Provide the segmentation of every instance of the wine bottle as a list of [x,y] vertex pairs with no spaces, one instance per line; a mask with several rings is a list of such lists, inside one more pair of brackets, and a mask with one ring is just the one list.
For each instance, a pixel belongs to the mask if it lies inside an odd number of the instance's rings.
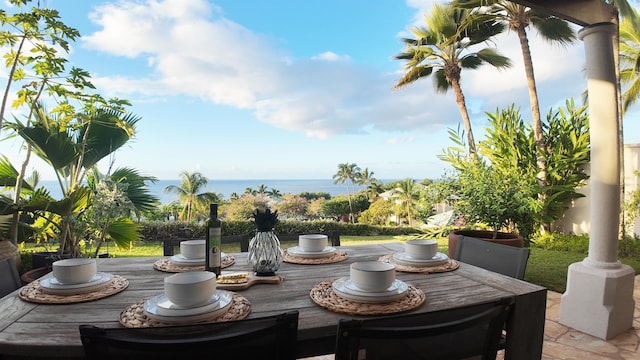
[[210,206],[210,213],[206,223],[206,241],[205,270],[213,272],[219,277],[221,273],[221,222],[218,218],[218,204],[213,202]]

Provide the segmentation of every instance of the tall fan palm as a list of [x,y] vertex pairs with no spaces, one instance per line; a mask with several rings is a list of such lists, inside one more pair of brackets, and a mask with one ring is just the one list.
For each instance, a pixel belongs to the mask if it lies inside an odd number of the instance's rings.
[[171,185],[164,188],[165,193],[172,193],[178,195],[178,201],[184,206],[179,217],[187,221],[191,221],[195,210],[199,208],[206,208],[207,205],[212,202],[216,202],[220,200],[218,194],[211,192],[202,192],[208,186],[208,179],[199,172],[190,173],[186,171],[181,173],[181,186]]
[[351,195],[352,191],[349,186],[350,182],[353,188],[355,187],[355,183],[359,176],[361,170],[356,164],[342,163],[338,165],[338,172],[333,175],[334,184],[342,183],[346,183],[348,199],[350,210],[350,217],[352,222],[356,222],[353,216],[353,208]]
[[403,41],[407,47],[405,51],[395,56],[395,59],[408,61],[405,65],[406,73],[393,88],[398,89],[423,77],[427,77],[435,73],[434,81],[437,91],[446,93],[449,88],[453,88],[460,113],[466,130],[470,155],[475,153],[475,143],[464,96],[460,83],[462,69],[476,69],[485,63],[498,68],[508,68],[511,64],[509,59],[497,53],[494,49],[486,48],[474,51],[473,47],[487,41],[504,30],[505,26],[499,21],[487,21],[481,22],[471,16],[469,10],[454,7],[450,5],[445,6],[436,4],[429,15],[425,17],[426,27],[414,27],[411,31],[415,38],[404,38]]
[[543,187],[546,183],[546,143],[544,138],[534,71],[527,30],[531,25],[546,40],[565,46],[573,42],[576,38],[575,33],[568,23],[563,20],[510,1],[502,0],[456,0],[453,5],[471,9],[475,7],[474,15],[479,16],[480,21],[498,21],[508,25],[509,30],[514,31],[518,36],[521,50],[529,94],[535,139],[537,150],[538,182]]

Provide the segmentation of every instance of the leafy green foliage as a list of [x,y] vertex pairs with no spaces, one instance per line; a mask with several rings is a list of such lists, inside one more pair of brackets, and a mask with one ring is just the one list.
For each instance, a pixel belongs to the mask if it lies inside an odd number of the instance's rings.
[[358,193],[354,196],[337,196],[322,203],[321,211],[324,216],[328,218],[332,218],[339,220],[347,215],[353,214],[357,214],[369,208],[369,201],[365,193]]
[[[640,213],[640,189],[636,189],[630,193],[627,200],[624,205],[625,210],[628,216],[628,223],[634,223]],[[640,171],[636,171],[633,173],[637,176],[640,176]]]
[[307,199],[297,195],[287,194],[282,197],[282,200],[274,205],[274,207],[283,217],[294,218],[303,218],[307,217],[308,212],[307,211],[308,203]]
[[394,203],[391,201],[383,199],[378,199],[370,205],[368,209],[361,213],[360,217],[358,218],[358,222],[360,223],[376,225],[390,225],[390,218],[393,214]]
[[235,221],[239,221],[243,220],[247,221],[252,219],[252,215],[256,208],[265,209],[268,207],[268,198],[255,195],[245,192],[241,197],[226,204],[221,209],[222,214],[221,218],[226,221],[230,220]]
[[[539,234],[533,237],[531,246],[547,250],[562,251],[588,255],[589,243],[589,234],[576,235],[555,232],[546,234]],[[618,256],[621,258],[640,258],[640,239],[636,237],[626,236],[618,241]]]
[[547,166],[545,185],[541,187],[537,182],[536,149],[533,129],[522,120],[518,110],[513,106],[487,114],[489,123],[486,138],[478,144],[478,159],[471,159],[467,156],[461,132],[449,129],[449,134],[453,144],[440,154],[440,159],[451,164],[455,172],[452,178],[455,185],[450,186],[460,198],[455,208],[469,220],[488,224],[495,232],[505,227],[511,231],[516,229],[525,239],[534,232],[535,226],[551,222],[559,218],[569,205],[571,200],[582,196],[577,190],[587,177],[583,167],[589,162],[589,150],[588,117],[584,107],[576,108],[572,100],[567,100],[565,107],[549,113],[544,128],[548,151],[545,155]]
[[531,241],[531,246],[549,250],[569,251],[574,253],[587,254],[589,245],[589,238],[588,234],[578,235],[569,234],[567,235],[561,233],[555,232],[554,233],[540,234],[533,237]]

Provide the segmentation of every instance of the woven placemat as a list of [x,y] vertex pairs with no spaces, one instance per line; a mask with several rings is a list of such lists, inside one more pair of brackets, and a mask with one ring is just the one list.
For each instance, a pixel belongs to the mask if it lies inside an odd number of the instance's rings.
[[[203,265],[195,265],[197,266],[189,265],[177,264],[172,261],[170,257],[157,260],[153,265],[154,269],[161,271],[173,273],[185,272],[194,271],[203,271],[206,267]],[[222,259],[221,267],[224,269],[234,264],[236,260],[232,255],[224,255]]]
[[335,263],[343,261],[347,259],[348,255],[345,251],[341,250],[336,250],[331,256],[320,258],[307,258],[297,257],[290,254],[285,250],[284,253],[283,261],[288,263],[301,264],[324,264]]
[[399,264],[393,260],[393,254],[390,254],[382,256],[377,260],[383,262],[391,263],[395,265],[397,271],[405,272],[418,273],[438,273],[452,271],[458,269],[459,265],[457,261],[453,259],[449,258],[447,262],[440,265],[424,267],[404,265],[405,264]]
[[[132,328],[148,327],[167,326],[185,325],[185,323],[179,323],[173,322],[169,323],[156,320],[150,318],[145,314],[144,307],[145,298],[143,300],[131,305],[121,312],[119,319],[120,324],[125,327]],[[232,294],[232,302],[228,311],[222,315],[209,319],[205,319],[195,322],[190,322],[187,324],[192,324],[241,320],[247,317],[251,311],[251,303],[244,297],[234,292]]]
[[67,304],[91,301],[101,299],[118,293],[126,289],[129,285],[129,281],[123,277],[118,275],[113,275],[111,282],[105,287],[88,293],[69,295],[65,295],[49,294],[42,291],[39,280],[35,280],[21,288],[18,295],[23,300],[30,302],[45,304]]
[[426,298],[424,292],[412,285],[408,284],[407,295],[401,299],[387,303],[374,304],[357,302],[345,299],[337,295],[333,290],[332,286],[333,280],[326,280],[314,286],[310,292],[310,296],[313,301],[320,306],[331,311],[352,315],[377,315],[392,314],[411,310],[419,307],[424,303]]

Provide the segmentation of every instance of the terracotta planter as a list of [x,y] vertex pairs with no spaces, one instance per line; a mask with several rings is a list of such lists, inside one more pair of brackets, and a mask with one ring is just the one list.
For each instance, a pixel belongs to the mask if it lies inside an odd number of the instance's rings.
[[453,258],[456,250],[458,239],[464,236],[465,237],[475,238],[486,241],[517,247],[524,247],[524,241],[523,237],[517,234],[513,233],[498,232],[497,237],[493,240],[493,232],[486,230],[455,230],[450,233],[448,239],[448,247],[449,257]]

